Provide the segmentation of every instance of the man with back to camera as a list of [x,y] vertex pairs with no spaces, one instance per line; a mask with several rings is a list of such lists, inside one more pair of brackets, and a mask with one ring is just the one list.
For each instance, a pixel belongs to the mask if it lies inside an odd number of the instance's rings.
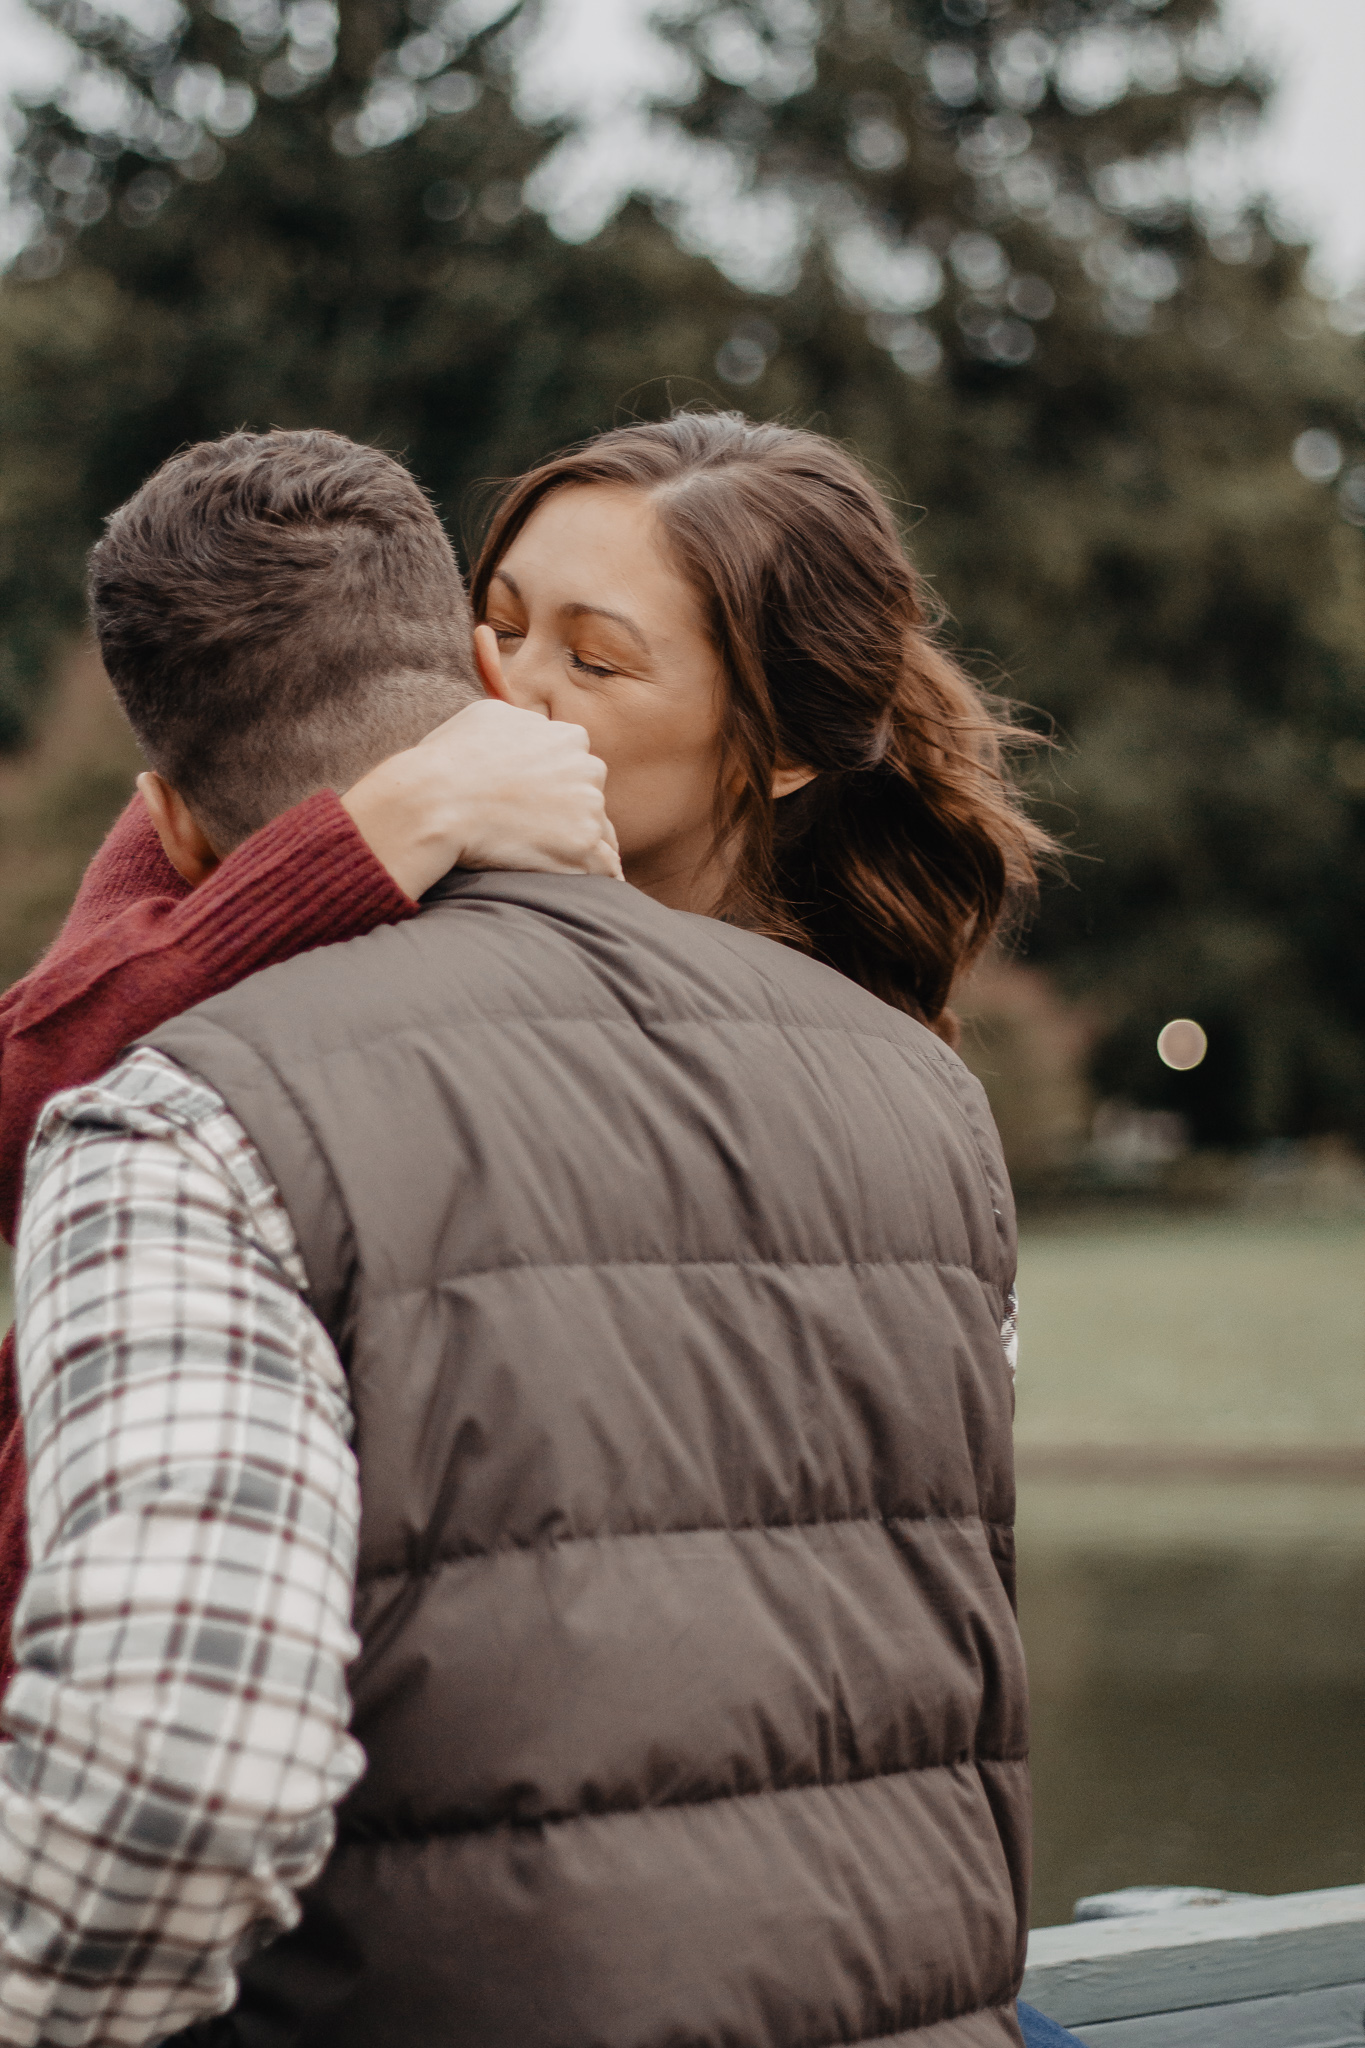
[[[797,953],[595,877],[452,874],[417,919],[273,968],[162,1029],[101,1081],[53,1102],[34,1141],[19,1248],[20,1364],[30,1457],[33,1567],[19,1619],[0,1802],[0,2038],[17,2046],[191,2041],[206,2048],[804,2048],[893,2038],[952,2048],[1011,2043],[1026,1921],[1027,1798],[1022,1660],[1009,1599],[1010,1395],[999,1332],[1014,1268],[1008,1185],[977,1084],[928,1031]],[[104,660],[151,760],[214,843],[253,830],[321,771],[340,780],[392,751],[358,675],[342,680],[316,653],[359,578],[400,645],[426,607],[464,600],[431,506],[399,465],[330,435],[238,435],[174,458],[115,516],[92,558],[92,599]],[[237,605],[242,628],[231,658],[204,670],[190,723],[167,714],[201,653],[195,634]],[[476,687],[466,611],[462,676],[407,667],[436,724]],[[288,711],[260,677],[287,658]],[[262,629],[264,615],[296,620],[286,645]]]

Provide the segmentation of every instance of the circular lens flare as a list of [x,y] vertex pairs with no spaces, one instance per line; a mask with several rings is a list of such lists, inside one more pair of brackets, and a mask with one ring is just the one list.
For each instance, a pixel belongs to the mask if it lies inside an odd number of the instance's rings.
[[1199,1023],[1187,1018],[1170,1020],[1162,1029],[1157,1038],[1157,1049],[1160,1058],[1168,1067],[1178,1071],[1187,1071],[1196,1067],[1204,1060],[1208,1047],[1207,1035]]

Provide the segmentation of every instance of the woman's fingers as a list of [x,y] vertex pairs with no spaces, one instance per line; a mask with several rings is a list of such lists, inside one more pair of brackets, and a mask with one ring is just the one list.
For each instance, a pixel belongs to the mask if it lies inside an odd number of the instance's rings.
[[590,752],[587,731],[490,698],[466,707],[414,747],[390,758],[355,785],[343,800],[376,854],[409,895],[419,895],[452,866],[621,875],[619,855],[605,808],[606,766]]
[[466,824],[460,863],[471,866],[601,872],[598,848],[605,835],[605,765],[590,753],[587,731],[493,699],[469,707],[422,743],[441,758],[452,789],[460,791]]
[[621,861],[615,841],[615,835],[608,824],[608,833],[600,838],[586,862],[583,871],[611,876],[617,879],[623,879]]

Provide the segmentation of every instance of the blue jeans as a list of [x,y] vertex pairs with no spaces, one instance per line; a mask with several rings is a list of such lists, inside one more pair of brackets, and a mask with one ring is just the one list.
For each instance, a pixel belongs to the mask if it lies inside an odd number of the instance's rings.
[[1026,2048],[1069,2048],[1083,2048],[1076,2036],[1020,2000],[1017,2007],[1018,2017]]

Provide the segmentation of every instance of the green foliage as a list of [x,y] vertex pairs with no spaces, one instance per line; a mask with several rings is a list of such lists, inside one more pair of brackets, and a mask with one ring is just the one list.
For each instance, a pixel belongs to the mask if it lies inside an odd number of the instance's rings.
[[[0,583],[7,615],[0,740],[26,729],[52,635],[79,618],[81,556],[102,515],[177,443],[240,424],[326,424],[403,450],[456,525],[472,485],[632,412],[708,397],[823,426],[857,446],[898,493],[966,645],[996,664],[1065,744],[1039,789],[1077,854],[1069,886],[1049,892],[1030,952],[1112,1019],[1097,1059],[1106,1090],[1185,1109],[1201,1135],[1230,1142],[1323,1128],[1365,1129],[1365,466],[1365,379],[1358,345],[1330,329],[1265,214],[1211,188],[1196,207],[1187,166],[1255,116],[1264,88],[1222,54],[1211,0],[764,0],[701,8],[675,35],[695,65],[696,92],[670,119],[687,148],[728,150],[749,235],[730,236],[729,278],[699,253],[708,224],[686,173],[579,246],[562,242],[520,196],[528,173],[555,200],[558,135],[520,122],[511,94],[521,15],[479,29],[469,2],[347,0],[332,41],[327,5],[198,0],[161,44],[72,0],[52,9],[86,51],[87,75],[53,104],[31,110],[18,161],[36,221],[33,242],[0,290]],[[1182,1012],[1206,1023],[1213,1053],[1195,1075],[1169,1076],[1153,1052],[1158,1024]],[[1343,481],[1306,481],[1290,452],[1313,429],[1339,451]]]
[[[80,131],[78,94],[32,112],[20,159],[21,178],[48,223],[0,290],[1,440],[0,561],[11,669],[0,704],[1,737],[23,731],[52,632],[79,619],[81,558],[101,517],[177,444],[244,424],[325,424],[408,452],[450,514],[475,476],[513,471],[553,443],[591,432],[644,374],[706,367],[739,296],[707,263],[684,257],[650,216],[636,208],[587,250],[569,250],[520,201],[520,183],[545,146],[511,115],[503,64],[478,41],[458,74],[476,103],[459,116],[434,116],[398,147],[343,155],[332,144],[337,104],[357,101],[348,70],[368,70],[385,25],[392,43],[405,25],[372,5],[349,9],[337,64],[325,82],[284,103],[265,94],[243,135],[223,140],[158,109],[213,62],[256,83],[284,58],[250,54],[235,31],[198,5],[181,40],[162,49],[80,6],[55,12],[88,48],[92,77],[115,71],[139,97],[121,110],[123,138]],[[100,215],[75,238],[70,213]]]
[[[1214,10],[1200,0],[1158,9],[967,4],[888,9],[871,0],[832,19],[810,89],[755,111],[738,86],[713,75],[686,120],[705,134],[744,133],[758,181],[802,183],[837,253],[842,234],[876,232],[884,263],[861,274],[869,335],[891,358],[845,343],[798,398],[877,458],[929,512],[917,537],[970,645],[987,650],[1058,730],[1067,750],[1045,785],[1076,853],[1070,890],[1050,892],[1029,950],[1077,993],[1098,998],[1115,1023],[1098,1059],[1102,1087],[1187,1112],[1203,1136],[1242,1141],[1288,1130],[1365,1126],[1365,986],[1358,937],[1365,908],[1365,489],[1365,381],[1358,347],[1331,331],[1301,285],[1302,251],[1277,242],[1257,208],[1197,219],[1184,166],[1194,139],[1207,150],[1255,114],[1263,88],[1219,55]],[[1088,111],[1031,61],[1068,26],[1108,29],[1112,62],[1126,37],[1132,72],[1153,84]],[[947,288],[932,317],[896,309],[896,254],[926,248],[947,257]],[[1192,1012],[1210,1029],[1213,1056],[1194,1075],[1170,1075],[1154,1053],[1161,1022]],[[1340,495],[1296,472],[1290,451],[1310,429],[1332,436],[1351,482]],[[754,5],[750,51],[729,69],[796,61]],[[922,382],[895,372],[938,346],[944,367]],[[964,105],[925,100],[925,71]],[[1052,316],[1025,323],[1031,290]]]

